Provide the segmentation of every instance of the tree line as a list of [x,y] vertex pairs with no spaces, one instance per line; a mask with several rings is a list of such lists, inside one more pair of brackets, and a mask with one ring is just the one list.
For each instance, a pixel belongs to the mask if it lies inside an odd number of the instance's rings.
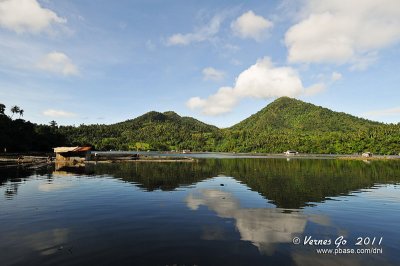
[[[10,109],[11,115],[6,115],[6,106],[0,103],[0,152],[17,152],[40,151],[51,151],[52,148],[60,145],[67,144],[66,140],[62,134],[58,130],[58,128],[55,122],[49,125],[40,125],[21,119],[25,111],[18,106],[12,106]],[[18,118],[14,119],[14,115],[19,114]]]
[[[369,151],[376,154],[400,154],[400,124],[377,124],[372,126],[360,127],[353,131],[342,131],[338,130],[325,132],[316,130],[304,130],[296,128],[282,128],[276,129],[255,127],[248,129],[236,127],[221,129],[203,123],[193,118],[182,117],[172,112],[161,113],[151,112],[135,119],[111,125],[96,124],[92,125],[68,126],[58,126],[56,121],[52,121],[47,125],[37,124],[21,119],[23,111],[19,106],[13,106],[10,110],[11,116],[5,114],[6,106],[0,103],[0,151],[16,152],[33,151],[51,151],[52,147],[63,146],[91,146],[97,150],[140,150],[179,151],[184,150],[218,152],[245,152],[280,153],[289,149],[293,149],[303,153],[340,154],[351,154]],[[15,114],[19,114],[19,118],[13,118]]]

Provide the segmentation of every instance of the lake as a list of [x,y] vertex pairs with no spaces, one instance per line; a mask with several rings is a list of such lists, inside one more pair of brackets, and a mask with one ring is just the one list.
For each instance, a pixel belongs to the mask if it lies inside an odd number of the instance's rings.
[[92,164],[81,167],[46,168],[38,170],[8,169],[0,171],[0,265],[400,265],[400,160],[378,161],[363,161],[316,159],[238,158],[200,158],[193,162],[155,162],[106,163]]

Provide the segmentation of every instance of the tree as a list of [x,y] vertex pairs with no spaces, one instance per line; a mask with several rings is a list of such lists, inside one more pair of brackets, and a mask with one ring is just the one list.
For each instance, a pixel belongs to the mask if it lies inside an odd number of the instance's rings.
[[142,150],[148,150],[150,149],[150,145],[147,143],[140,142],[136,142],[134,146],[133,146],[137,151]]
[[4,115],[4,114],[6,107],[5,105],[0,103],[0,115]]
[[102,139],[100,143],[98,144],[96,148],[100,150],[114,150],[118,149],[118,139],[116,138],[111,137],[107,137],[107,138]]
[[54,120],[50,121],[49,123],[51,127],[52,128],[56,128],[57,126],[57,122]]
[[24,110],[22,109],[20,109],[19,112],[20,117],[23,116],[24,112]]
[[21,109],[19,108],[21,107],[19,107],[15,105],[16,106],[11,107],[12,116],[12,118],[14,114],[19,113]]

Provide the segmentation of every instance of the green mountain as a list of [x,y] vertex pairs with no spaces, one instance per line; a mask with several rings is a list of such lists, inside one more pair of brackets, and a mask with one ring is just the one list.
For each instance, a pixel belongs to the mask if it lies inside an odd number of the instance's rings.
[[185,149],[198,150],[208,149],[211,150],[215,143],[206,143],[206,139],[215,136],[219,134],[219,130],[216,126],[209,125],[190,117],[182,117],[172,111],[162,113],[153,111],[152,111],[134,119],[109,126],[115,130],[121,132],[121,136],[125,137],[124,143],[135,143],[139,142],[146,143],[153,143],[148,149],[155,148],[162,150],[181,150]]
[[153,111],[133,119],[110,125],[98,125],[63,126],[57,127],[55,121],[51,126],[34,124],[21,119],[13,119],[3,113],[0,114],[0,148],[10,151],[49,150],[54,146],[85,145],[90,145],[99,150],[180,150],[187,149],[195,151],[240,152],[252,152],[281,153],[286,150],[293,149],[303,153],[330,153],[349,154],[367,151],[383,154],[400,154],[400,125],[386,124],[371,121],[331,110],[285,96],[276,100],[255,114],[228,129],[220,129],[190,117],[182,117],[171,111],[162,113]]
[[172,111],[168,111],[163,113],[152,111],[145,114],[134,119],[129,120],[115,124],[110,126],[116,127],[120,127],[125,129],[150,131],[158,125],[162,125],[166,130],[163,134],[168,134],[172,128],[191,132],[209,132],[218,131],[218,128],[214,126],[206,124],[200,121],[190,117],[182,117]]
[[237,151],[256,152],[275,152],[280,153],[288,149],[294,149],[300,152],[309,153],[332,153],[349,154],[367,151],[384,154],[396,154],[400,152],[400,124],[394,125],[389,125],[360,118],[344,113],[334,111],[298,100],[286,97],[281,97],[270,104],[257,113],[228,129],[225,135],[223,149]]
[[255,114],[235,125],[230,128],[233,130],[249,130],[254,131],[277,130],[294,130],[306,132],[352,132],[362,130],[366,130],[383,124],[356,117],[342,112],[335,112],[329,109],[318,106],[295,99],[287,97],[281,97],[270,104]]
[[209,125],[190,117],[182,117],[174,112],[170,111],[163,113],[152,111],[133,119],[110,125],[82,125],[76,128],[72,127],[60,127],[60,131],[64,131],[63,135],[67,136],[69,142],[75,145],[92,145],[101,150],[150,150],[181,150],[185,149],[196,150],[213,150],[215,145],[214,141],[207,141],[210,139],[214,139],[221,133],[217,127]]

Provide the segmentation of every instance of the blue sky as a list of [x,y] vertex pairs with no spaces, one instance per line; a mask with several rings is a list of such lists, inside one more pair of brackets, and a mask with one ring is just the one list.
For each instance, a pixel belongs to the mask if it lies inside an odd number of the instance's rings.
[[144,1],[1,0],[0,5],[0,102],[8,106],[17,105],[24,109],[24,119],[46,124],[53,119],[63,125],[119,122],[136,117],[151,110],[162,111],[172,110],[184,116],[192,116],[202,121],[222,127],[230,126],[258,111],[279,96],[290,96],[335,110],[387,123],[398,123],[400,119],[400,45],[400,3],[395,0],[356,0],[351,2],[338,0],[322,1],[311,0],[287,1]]

